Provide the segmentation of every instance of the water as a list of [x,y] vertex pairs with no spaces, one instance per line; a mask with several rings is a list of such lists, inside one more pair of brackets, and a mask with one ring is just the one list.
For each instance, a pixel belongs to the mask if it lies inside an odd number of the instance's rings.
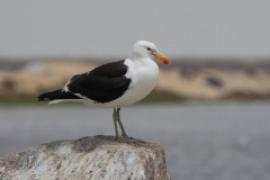
[[[143,106],[130,107],[123,109],[122,114],[123,122],[129,135],[139,138],[154,142],[159,142],[165,146],[167,162],[169,167],[169,171],[173,179],[198,180],[226,180],[230,179],[245,180],[258,180],[269,179],[270,175],[270,103],[258,103],[242,104],[229,103],[225,104],[199,105]],[[80,107],[63,107],[51,106],[47,108],[24,108],[10,109],[0,108],[0,155],[22,150],[30,146],[61,139],[73,139],[85,136],[93,136],[99,134],[114,134],[110,109],[103,109]]]

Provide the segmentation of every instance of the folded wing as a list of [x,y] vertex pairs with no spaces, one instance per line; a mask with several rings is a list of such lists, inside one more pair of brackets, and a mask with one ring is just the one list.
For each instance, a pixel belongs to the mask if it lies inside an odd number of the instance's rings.
[[131,80],[124,75],[127,73],[128,67],[124,64],[124,60],[115,62],[112,63],[108,63],[98,67],[90,72],[77,75],[73,76],[70,81],[67,85],[66,89],[73,94],[80,97],[87,98],[100,103],[104,103],[112,101],[117,98],[124,94],[124,93],[128,88],[130,84]]

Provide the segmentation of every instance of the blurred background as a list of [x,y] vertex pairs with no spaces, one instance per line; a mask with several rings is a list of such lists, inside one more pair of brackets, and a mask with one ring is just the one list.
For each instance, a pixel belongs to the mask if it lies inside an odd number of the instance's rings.
[[119,60],[129,55],[134,42],[142,39],[151,41],[158,45],[159,49],[174,61],[171,66],[160,65],[161,73],[159,82],[152,94],[140,103],[123,109],[123,120],[129,135],[149,141],[158,142],[165,146],[167,161],[172,179],[200,180],[255,179],[269,179],[270,175],[270,101],[270,34],[269,12],[270,1],[264,0],[173,0],[165,1],[157,0],[117,1],[51,0],[44,1],[28,0],[21,1],[0,0],[0,155],[21,151],[30,146],[61,139],[72,139],[100,134],[110,135],[114,133],[111,117],[112,110],[85,106],[80,104],[64,104],[49,106],[45,103],[37,102],[36,96],[45,91],[62,87],[67,79],[74,74],[87,71],[102,63]]

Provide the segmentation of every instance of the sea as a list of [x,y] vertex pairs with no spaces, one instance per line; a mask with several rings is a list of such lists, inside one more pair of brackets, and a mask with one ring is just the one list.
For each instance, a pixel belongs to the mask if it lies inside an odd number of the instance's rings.
[[[160,143],[164,146],[165,150],[169,174],[173,180],[270,180],[270,102],[260,101],[233,102],[213,103],[195,103],[140,105],[123,108],[121,112],[122,120],[129,135],[147,141]],[[13,152],[22,151],[28,147],[57,140],[70,139],[76,139],[87,136],[104,135],[113,135],[114,131],[112,119],[112,110],[108,108],[96,108],[83,106],[64,106],[52,105],[47,107],[34,107],[30,106],[20,107],[0,107],[0,155],[6,155]]]

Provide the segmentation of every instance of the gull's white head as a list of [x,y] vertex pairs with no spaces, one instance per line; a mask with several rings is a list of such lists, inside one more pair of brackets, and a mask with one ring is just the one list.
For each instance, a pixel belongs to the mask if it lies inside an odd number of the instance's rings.
[[148,58],[156,60],[159,60],[165,64],[170,64],[171,62],[171,60],[164,55],[160,53],[155,44],[151,42],[142,40],[135,43],[133,47],[132,57],[139,58]]

